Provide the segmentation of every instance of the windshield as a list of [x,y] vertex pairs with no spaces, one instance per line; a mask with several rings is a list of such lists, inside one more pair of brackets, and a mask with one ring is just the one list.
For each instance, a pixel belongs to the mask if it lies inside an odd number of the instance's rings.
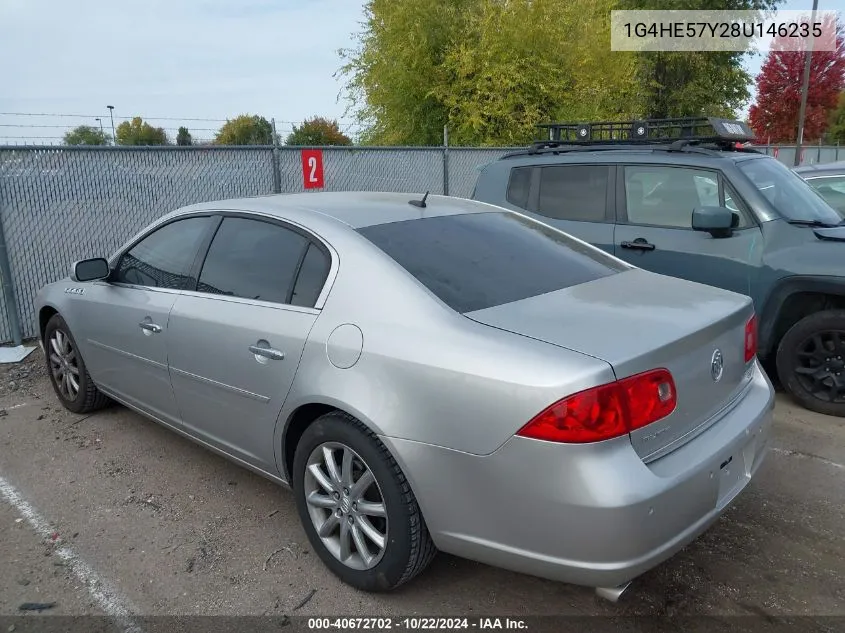
[[739,162],[738,167],[768,200],[780,215],[790,220],[807,221],[816,221],[834,225],[841,223],[844,218],[827,204],[801,177],[774,158],[762,158]]

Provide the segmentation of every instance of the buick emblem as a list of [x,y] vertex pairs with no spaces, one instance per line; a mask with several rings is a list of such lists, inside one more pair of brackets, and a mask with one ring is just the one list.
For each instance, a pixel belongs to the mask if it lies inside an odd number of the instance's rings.
[[721,351],[717,348],[713,353],[711,359],[711,365],[710,370],[713,381],[718,382],[722,378],[724,366],[723,357]]

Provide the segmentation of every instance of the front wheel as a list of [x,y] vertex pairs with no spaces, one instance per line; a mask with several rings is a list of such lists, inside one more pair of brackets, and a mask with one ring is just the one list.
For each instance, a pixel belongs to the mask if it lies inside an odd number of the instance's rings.
[[785,389],[802,405],[809,410],[833,416],[845,417],[845,310],[827,310],[807,316],[789,329],[778,346],[776,361],[779,378]]
[[64,320],[58,313],[51,317],[46,326],[43,338],[47,368],[53,388],[62,405],[69,410],[76,413],[88,413],[103,407],[108,403],[108,398],[100,392],[92,381],[74,338]]
[[293,469],[293,485],[298,512],[310,542],[324,563],[344,582],[364,591],[388,591],[412,579],[426,568],[436,552],[415,497],[402,471],[378,437],[357,420],[341,412],[332,412],[319,418],[304,431],[296,450]]

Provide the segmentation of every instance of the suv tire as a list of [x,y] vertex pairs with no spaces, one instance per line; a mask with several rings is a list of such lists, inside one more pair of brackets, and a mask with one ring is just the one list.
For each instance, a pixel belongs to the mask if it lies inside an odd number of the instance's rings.
[[790,328],[781,340],[777,350],[776,360],[778,375],[785,389],[803,406],[812,411],[833,416],[845,417],[845,310],[829,310],[816,313],[804,318]]

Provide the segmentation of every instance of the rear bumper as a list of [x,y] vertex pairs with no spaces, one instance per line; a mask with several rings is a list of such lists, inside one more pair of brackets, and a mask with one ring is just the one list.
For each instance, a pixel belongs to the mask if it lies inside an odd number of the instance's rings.
[[570,583],[593,586],[620,586],[673,555],[710,526],[753,477],[766,455],[775,393],[756,362],[747,392],[732,409],[700,435],[669,454],[645,465],[635,453],[628,437],[584,445],[562,445],[515,437],[489,456],[476,456],[412,441],[383,438],[411,482],[437,547],[443,551],[508,569]]

